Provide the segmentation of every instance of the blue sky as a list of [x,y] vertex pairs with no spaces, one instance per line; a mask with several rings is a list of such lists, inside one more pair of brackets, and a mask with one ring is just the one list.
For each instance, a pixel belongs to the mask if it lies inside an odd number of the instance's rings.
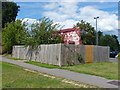
[[[45,5],[52,3],[53,2],[17,2],[17,3],[20,7],[20,13],[19,11],[17,19],[26,18],[31,18],[38,19],[42,17],[44,17],[43,12],[46,11],[48,11],[44,8],[44,4]],[[112,14],[112,13],[116,13],[114,14],[118,15],[117,10],[118,12],[118,3],[116,2],[107,2],[103,3],[97,2],[78,2],[78,4],[79,8],[87,6],[92,6],[96,7],[100,10],[106,11]]]
[[[94,18],[95,16],[99,16],[100,18],[98,20],[98,30],[100,30],[106,34],[114,34],[118,35],[118,4],[117,0],[115,1],[117,2],[106,2],[103,0],[99,0],[99,2],[79,2],[75,0],[72,0],[72,2],[66,1],[68,2],[61,2],[63,1],[57,2],[42,2],[35,2],[32,0],[28,2],[29,1],[20,2],[15,0],[18,5],[20,6],[20,10],[18,14],[17,19],[23,19],[24,17],[24,21],[28,20],[27,22],[30,24],[45,16],[48,17],[54,21],[54,23],[59,23],[61,25],[65,25],[64,28],[69,28],[74,27],[72,26],[78,22],[83,19],[84,20],[87,22],[91,23],[91,25],[95,27],[96,24]],[[84,1],[86,0],[82,0]],[[111,0],[107,0],[109,1]]]

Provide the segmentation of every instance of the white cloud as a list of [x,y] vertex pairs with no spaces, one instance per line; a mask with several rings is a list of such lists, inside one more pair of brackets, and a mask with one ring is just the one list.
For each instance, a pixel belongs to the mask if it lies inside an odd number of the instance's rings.
[[105,0],[100,0],[101,3],[105,2]]
[[[94,17],[99,16],[98,23],[98,29],[104,32],[111,32],[112,34],[116,34],[117,36],[118,32],[118,16],[115,15],[115,14],[100,10],[98,7],[89,6],[81,7],[81,8],[79,7],[77,2],[61,2],[57,3],[53,2],[53,3],[46,4],[46,5],[42,7],[47,10],[43,12],[43,16],[51,17],[49,18],[51,19],[56,23],[58,23],[62,25],[65,25],[64,29],[65,28],[72,28],[74,24],[75,24],[79,21],[83,19],[84,20],[90,23],[91,23],[91,25],[95,27],[96,23],[95,19],[94,18]],[[24,21],[28,20],[29,25],[34,22],[39,22],[35,19],[25,18]]]
[[[99,16],[100,18],[98,20],[98,29],[102,30],[104,32],[113,32],[113,34],[117,34],[118,32],[117,27],[118,29],[118,16],[117,16],[114,14],[110,14],[109,12],[100,10],[97,8],[99,7],[87,6],[80,8],[79,7],[77,2],[68,2],[70,3],[66,2],[59,2],[61,3],[56,3],[56,4],[55,8],[53,5],[52,9],[54,10],[49,10],[44,12],[43,15],[49,17],[55,21],[55,23],[58,22],[63,25],[64,23],[65,27],[65,28],[69,28],[73,27],[74,24],[78,21],[82,20],[82,19],[90,23],[91,23],[91,25],[95,27],[96,23],[94,19],[94,17]],[[77,11],[79,10],[79,11],[77,14],[76,11]],[[49,8],[48,6],[46,9]],[[56,7],[57,5],[57,9]]]
[[56,22],[54,23],[58,23],[63,26],[65,25],[66,26],[62,28],[72,28],[74,23],[75,24],[79,21],[77,21],[70,19],[68,20],[63,21],[65,22]]
[[118,22],[118,29],[120,29],[120,19]]
[[81,16],[77,16],[75,17],[80,18],[91,23],[94,27],[95,25],[95,20],[93,20],[94,17],[99,16],[98,23],[98,27],[103,31],[113,31],[111,30],[115,31],[116,30],[117,32],[118,21],[118,17],[114,14],[109,14],[108,12],[99,10],[94,7],[90,6],[85,6],[87,7],[80,8],[80,12],[79,15]]
[[53,3],[48,4],[42,7],[48,10],[53,10],[54,8],[58,8],[58,4],[55,3],[57,2],[53,2]]
[[58,11],[64,14],[68,14],[75,13],[75,12],[77,9],[77,4],[76,6],[77,2],[62,2],[58,4],[61,6],[58,10],[60,10]]
[[55,22],[60,21],[65,21],[63,20],[67,19],[68,15],[58,14],[60,13],[55,12],[47,11],[49,12],[45,12],[44,15],[44,16],[51,17],[49,18],[55,21]]
[[[59,21],[63,21],[69,18],[70,16],[70,18],[76,16],[73,14],[75,14],[78,7],[77,6],[77,2],[58,2],[60,3],[56,3],[53,7],[52,5],[52,10],[48,10],[51,8],[48,7],[49,5],[44,6],[47,11],[43,13],[43,15],[49,17],[55,21],[55,22]],[[51,2],[50,5],[51,7]]]
[[30,24],[34,23],[39,22],[38,20],[29,18],[25,18],[21,21],[23,22],[27,22],[26,23]]
[[25,19],[21,19],[23,24],[25,22],[28,24],[27,27],[30,31],[31,29],[31,25],[39,22],[39,20],[35,19],[27,18],[23,18]]

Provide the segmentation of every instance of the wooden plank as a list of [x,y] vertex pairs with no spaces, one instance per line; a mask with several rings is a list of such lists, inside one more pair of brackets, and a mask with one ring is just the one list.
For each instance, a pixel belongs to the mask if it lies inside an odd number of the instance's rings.
[[94,62],[93,61],[93,45],[86,45],[86,63]]

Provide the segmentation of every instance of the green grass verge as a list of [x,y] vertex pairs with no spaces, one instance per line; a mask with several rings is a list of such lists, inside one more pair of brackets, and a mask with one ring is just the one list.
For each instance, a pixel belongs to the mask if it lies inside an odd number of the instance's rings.
[[67,70],[68,70],[80,73],[88,74],[98,76],[103,77],[107,79],[113,79],[118,80],[118,63],[110,63],[104,62],[106,63],[92,63],[80,65],[71,66],[69,67],[70,66],[66,67],[65,66],[65,70],[67,68]]
[[120,62],[120,52],[118,55],[118,59]]
[[78,65],[69,66],[59,67],[52,65],[42,64],[38,62],[29,61],[25,61],[25,63],[27,63],[35,65],[42,67],[53,69],[54,68],[63,69],[72,71],[80,73],[88,74],[102,77],[109,79],[113,79],[117,80],[118,78],[118,63],[116,62],[117,63],[113,62],[109,62],[95,63],[82,64]]
[[7,57],[7,59],[18,60],[24,60],[26,59],[15,58]]
[[51,69],[56,68],[62,68],[57,66],[52,65],[44,64],[38,62],[30,61],[23,61],[26,63],[32,64],[38,66],[47,68]]
[[0,90],[2,89],[2,62],[0,60]]
[[[37,73],[26,71],[24,70],[25,68],[8,63],[3,62],[2,65],[2,88],[84,88],[81,86],[77,86],[63,82],[62,83],[63,78],[57,78],[57,77],[53,79],[53,78],[46,77],[42,75],[38,74],[40,73],[36,71]],[[96,87],[91,85],[83,84],[84,85],[88,86],[89,89],[89,87],[98,88]]]

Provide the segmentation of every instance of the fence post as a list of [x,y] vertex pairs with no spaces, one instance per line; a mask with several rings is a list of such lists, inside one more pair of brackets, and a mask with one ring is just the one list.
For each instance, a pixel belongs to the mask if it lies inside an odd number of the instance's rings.
[[77,64],[76,57],[76,44],[75,47],[75,66]]
[[75,63],[74,63],[76,66],[76,47],[74,43],[74,59]]

